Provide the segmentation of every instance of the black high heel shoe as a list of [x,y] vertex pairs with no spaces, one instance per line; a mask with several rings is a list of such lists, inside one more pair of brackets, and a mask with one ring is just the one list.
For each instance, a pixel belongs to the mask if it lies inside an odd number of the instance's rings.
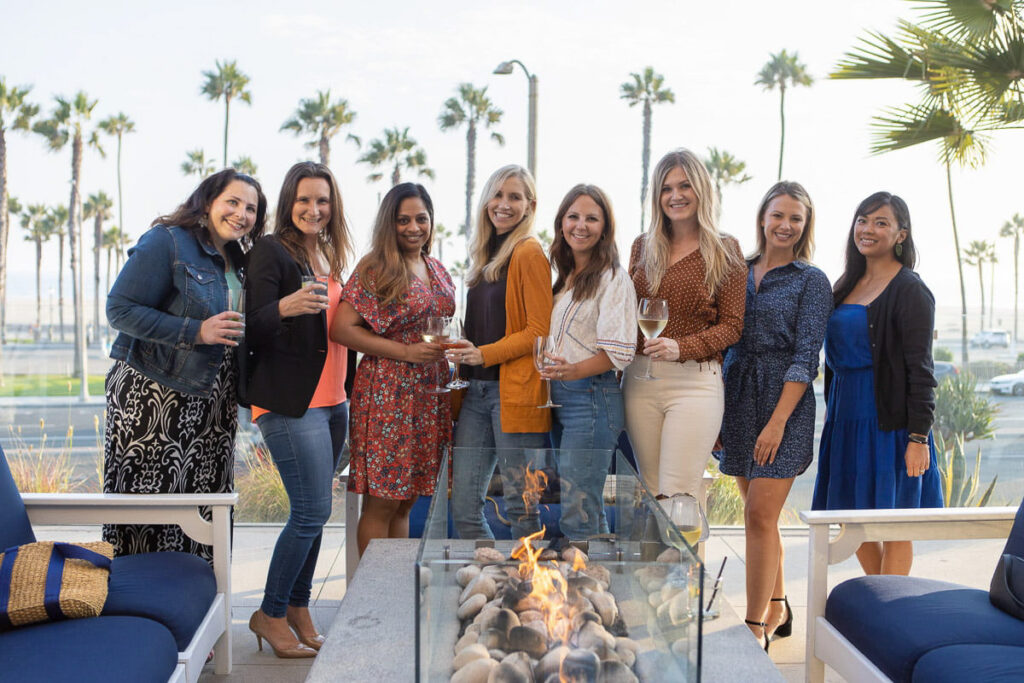
[[781,598],[771,598],[771,602],[784,602],[787,614],[786,620],[776,628],[772,635],[772,638],[784,638],[792,635],[792,631],[793,613],[788,602],[788,596]]
[[762,636],[764,640],[763,646],[766,653],[769,651],[770,641],[767,630],[766,623],[762,622],[752,621],[748,619],[744,619],[745,623],[752,626],[760,626],[762,629]]

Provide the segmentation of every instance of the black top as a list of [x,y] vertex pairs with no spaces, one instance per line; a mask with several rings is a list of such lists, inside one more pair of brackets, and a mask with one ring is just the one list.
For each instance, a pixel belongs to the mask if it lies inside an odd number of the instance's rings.
[[[478,346],[493,343],[503,338],[506,334],[506,319],[505,302],[507,283],[507,267],[501,274],[498,280],[490,283],[482,278],[468,290],[465,326],[464,332],[467,340]],[[488,367],[481,366],[462,366],[460,374],[464,379],[499,381],[500,365]],[[512,232],[510,231],[500,235],[493,232],[488,247],[488,260],[492,259]]]
[[[879,427],[886,432],[906,428],[910,433],[927,434],[932,427],[935,407],[934,390],[937,385],[934,375],[932,352],[935,306],[934,297],[917,273],[904,266],[879,296],[867,306],[868,329],[872,352],[875,401]],[[832,377],[831,367],[825,366],[825,396],[829,396],[829,387]]]
[[[281,318],[278,307],[279,300],[301,288],[301,279],[309,267],[294,260],[274,234],[259,239],[248,255],[248,276],[245,281],[246,299],[246,328],[244,350],[240,355],[239,401],[245,405],[254,404],[269,411],[290,417],[302,417],[306,411],[319,382],[326,356],[328,339],[326,312]],[[349,350],[346,390],[350,391],[353,376],[353,352]]]

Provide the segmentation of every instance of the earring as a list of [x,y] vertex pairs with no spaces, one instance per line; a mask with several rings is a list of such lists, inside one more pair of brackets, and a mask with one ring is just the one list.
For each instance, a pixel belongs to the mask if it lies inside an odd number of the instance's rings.
[[201,227],[205,229],[208,228],[208,214],[205,214],[199,218],[198,222]]
[[902,257],[903,251],[903,247],[902,243],[897,243],[894,248],[895,255],[899,258],[900,257]]

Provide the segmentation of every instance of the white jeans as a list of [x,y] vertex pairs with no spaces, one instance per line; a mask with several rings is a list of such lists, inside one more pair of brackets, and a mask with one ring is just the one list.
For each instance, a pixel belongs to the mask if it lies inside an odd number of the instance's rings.
[[627,370],[624,386],[625,424],[643,481],[654,496],[689,493],[700,500],[704,470],[720,430],[724,408],[724,388],[720,362],[654,362],[652,371],[656,379],[641,382],[634,378],[646,368],[647,358],[639,356]]

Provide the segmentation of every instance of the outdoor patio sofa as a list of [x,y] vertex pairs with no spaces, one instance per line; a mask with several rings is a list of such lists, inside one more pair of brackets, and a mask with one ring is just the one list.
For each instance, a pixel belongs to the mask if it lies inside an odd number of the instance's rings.
[[[803,512],[800,516],[810,527],[806,666],[807,681],[822,683],[825,663],[849,681],[905,681],[917,683],[1024,681],[1024,622],[990,604],[989,592],[948,582],[910,576],[864,576],[839,583],[826,598],[829,566],[849,558],[863,541],[1008,538],[1004,552],[1024,557],[1024,502],[1018,510],[1011,507],[937,509]],[[831,524],[840,525],[839,535],[830,539]],[[984,564],[994,570],[1000,554]],[[950,566],[958,567],[954,554]],[[990,581],[991,570],[983,579]]]
[[[195,683],[211,651],[215,652],[214,667],[217,674],[231,673],[230,592],[230,511],[237,499],[237,494],[171,495],[73,494],[19,494],[0,448],[0,550],[36,541],[31,524],[178,523],[191,538],[214,547],[214,568],[198,557],[180,552],[149,553],[115,558],[112,564],[107,601],[100,617],[59,621],[19,627],[0,632],[0,681],[44,681],[48,683],[110,681]],[[205,521],[199,513],[200,505],[212,508],[212,521]]]

